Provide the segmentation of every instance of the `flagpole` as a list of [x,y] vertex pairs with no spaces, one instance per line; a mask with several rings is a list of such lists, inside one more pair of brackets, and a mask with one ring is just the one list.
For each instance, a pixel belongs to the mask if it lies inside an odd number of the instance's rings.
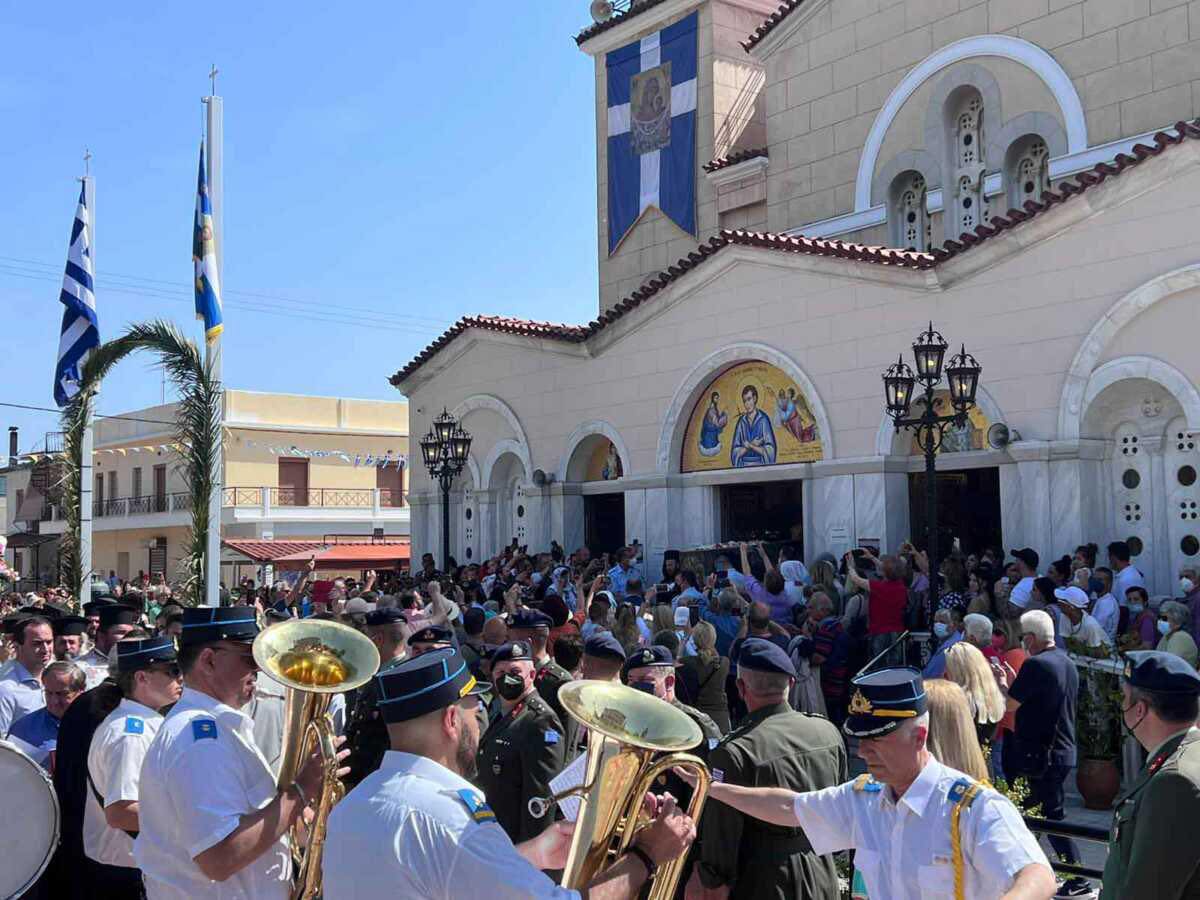
[[[93,476],[92,460],[94,441],[92,410],[89,409],[81,443],[79,532],[78,561],[80,576],[80,587],[78,601],[81,607],[90,601],[92,576]],[[88,238],[92,263],[92,271],[95,272],[95,179],[88,173],[82,179],[88,219]],[[91,155],[85,152],[85,171]]]
[[[215,94],[215,78],[217,71],[214,65],[210,75],[213,85],[213,94],[201,99],[207,108],[206,135],[207,177],[213,224],[213,236],[217,262],[218,283],[223,284],[223,99]],[[209,526],[204,564],[205,604],[212,607],[220,606],[221,501],[223,490],[223,451],[225,395],[222,390],[219,415],[219,438],[215,447],[213,487],[209,499]],[[221,337],[220,333],[206,340],[206,364],[211,368],[213,378],[220,384],[222,376],[222,358]]]

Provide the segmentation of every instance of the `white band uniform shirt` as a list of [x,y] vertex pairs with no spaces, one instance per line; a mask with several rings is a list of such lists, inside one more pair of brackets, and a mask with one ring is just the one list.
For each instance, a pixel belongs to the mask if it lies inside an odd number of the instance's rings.
[[100,652],[93,646],[89,652],[75,659],[74,662],[83,669],[87,679],[86,690],[94,688],[107,678],[109,674],[109,661],[108,656]]
[[[815,792],[797,794],[794,805],[795,816],[818,855],[854,848],[856,868],[862,873],[869,896],[897,900],[943,900],[954,897],[954,869],[951,845],[951,813],[957,801],[950,794],[956,782],[972,779],[932,758],[898,802],[889,787],[865,778]],[[994,900],[1010,889],[1018,872],[1030,864],[1050,865],[1013,803],[986,786],[961,813],[960,823],[964,868],[964,896],[973,900]]]
[[429,758],[388,750],[379,769],[366,778],[332,809],[323,859],[324,900],[457,900],[463,898],[486,900],[578,900],[580,893],[560,887],[519,854],[474,785]]
[[253,900],[286,900],[290,892],[291,860],[286,836],[281,837],[270,849],[221,884],[207,879],[194,858],[222,841],[238,827],[241,817],[268,805],[276,796],[275,776],[254,743],[253,724],[248,716],[195,689],[185,687],[179,701],[165,718],[147,754],[141,775],[140,832],[134,847],[135,862],[142,871],[149,900],[192,900],[198,898]]
[[133,839],[126,831],[109,826],[96,793],[102,797],[105,807],[118,802],[139,800],[139,783],[142,764],[152,741],[164,719],[154,710],[128,698],[124,698],[113,712],[108,715],[94,733],[87,757],[88,772],[90,783],[86,792],[83,829],[84,852],[90,858],[104,864],[131,868],[136,867],[133,856]]
[[6,737],[14,722],[26,715],[45,706],[43,690],[40,679],[33,676],[23,664],[17,660],[6,675],[0,679],[0,737]]

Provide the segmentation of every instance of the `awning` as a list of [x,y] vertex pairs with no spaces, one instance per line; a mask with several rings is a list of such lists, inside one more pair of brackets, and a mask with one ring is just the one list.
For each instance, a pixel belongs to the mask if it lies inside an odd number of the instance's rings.
[[290,554],[305,552],[314,552],[329,545],[324,541],[314,540],[278,540],[226,539],[222,541],[222,546],[242,555],[259,564],[264,564]]
[[22,532],[15,532],[7,535],[7,549],[18,549],[38,547],[47,543],[58,541],[59,535]]
[[410,542],[346,543],[323,545],[321,549],[314,550],[310,549],[275,558],[274,565],[280,569],[303,569],[311,559],[315,558],[317,569],[334,570],[391,569],[410,561]]

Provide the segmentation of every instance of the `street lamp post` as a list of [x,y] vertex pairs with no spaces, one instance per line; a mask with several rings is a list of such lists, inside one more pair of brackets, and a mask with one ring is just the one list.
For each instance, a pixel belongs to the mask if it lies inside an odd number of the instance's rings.
[[[936,600],[940,562],[937,532],[936,458],[947,426],[964,427],[969,410],[975,406],[981,367],[972,355],[966,353],[965,344],[944,369],[953,413],[940,415],[935,410],[934,392],[942,379],[947,343],[940,333],[934,330],[931,322],[927,331],[918,336],[912,347],[917,370],[910,369],[901,356],[883,375],[887,411],[893,420],[897,431],[911,428],[925,457],[926,534],[931,601]],[[908,415],[918,381],[924,391],[916,398],[923,408],[917,416]]]
[[454,478],[460,475],[466,464],[473,438],[461,427],[459,422],[444,408],[443,413],[435,419],[429,432],[420,442],[423,461],[430,474],[439,484],[442,496],[442,528],[443,572],[448,573],[450,568],[450,538],[449,497]]

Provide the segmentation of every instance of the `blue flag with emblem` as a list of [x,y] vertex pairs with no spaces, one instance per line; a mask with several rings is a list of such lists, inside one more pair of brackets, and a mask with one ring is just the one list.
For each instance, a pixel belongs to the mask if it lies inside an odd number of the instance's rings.
[[607,108],[608,244],[610,256],[646,210],[654,206],[689,234],[696,235],[695,183],[696,171],[696,113],[698,50],[698,13],[693,13],[677,22],[607,54]]
[[197,318],[203,320],[207,339],[213,339],[223,331],[222,305],[217,267],[212,211],[207,181],[204,147],[201,143],[192,255],[195,275],[195,305]]
[[88,354],[100,344],[98,321],[95,304],[91,247],[91,225],[86,200],[86,182],[82,189],[72,229],[65,272],[59,299],[64,306],[55,371],[53,394],[58,407],[65,407],[78,392],[81,368]]

